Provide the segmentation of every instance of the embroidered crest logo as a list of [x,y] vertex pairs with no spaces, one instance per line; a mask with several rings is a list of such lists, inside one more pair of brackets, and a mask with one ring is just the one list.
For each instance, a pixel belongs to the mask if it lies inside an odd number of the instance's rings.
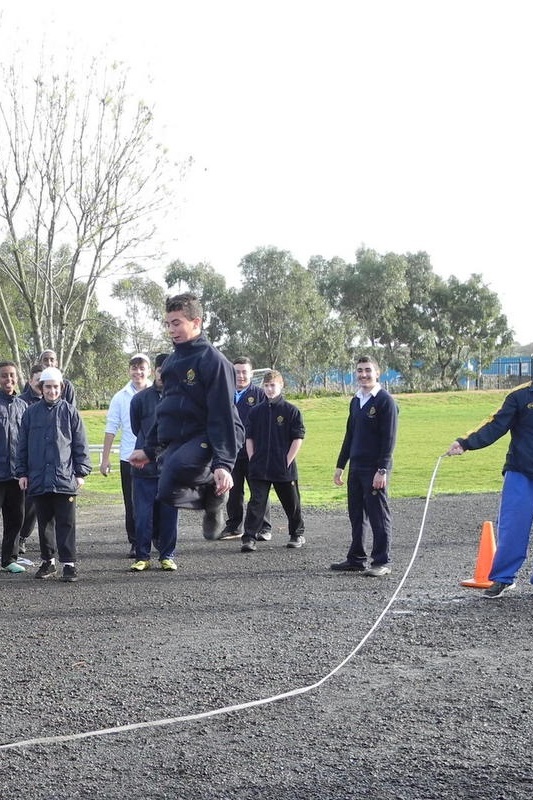
[[284,418],[282,415],[278,415],[280,416],[277,416],[276,421],[277,425],[283,425],[284,423]]
[[376,414],[376,410],[374,406],[373,406],[369,409],[368,416],[370,417],[374,417]]
[[255,404],[255,397],[251,396],[250,395],[247,399],[247,404],[250,405],[250,406]]
[[208,448],[208,443],[204,442],[203,441],[200,445],[201,448],[206,449]]
[[193,385],[195,382],[196,377],[195,372],[193,369],[189,369],[186,374],[186,381],[188,385]]

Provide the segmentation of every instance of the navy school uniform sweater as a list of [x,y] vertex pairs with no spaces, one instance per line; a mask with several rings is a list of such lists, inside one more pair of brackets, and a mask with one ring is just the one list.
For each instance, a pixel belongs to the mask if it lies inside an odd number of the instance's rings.
[[345,435],[337,461],[337,468],[344,469],[349,459],[351,468],[376,470],[382,468],[389,470],[392,468],[392,456],[395,444],[397,431],[398,408],[392,396],[385,389],[380,389],[375,396],[371,396],[361,408],[360,399],[356,396],[351,399]]
[[212,452],[212,469],[223,467],[231,472],[244,441],[244,428],[234,403],[235,383],[235,371],[232,363],[224,356],[202,334],[192,340],[175,345],[174,352],[167,357],[162,367],[163,397],[156,410],[156,419],[146,438],[144,450],[151,461],[155,458],[157,447],[173,443],[182,444],[196,437],[204,437]]
[[[162,393],[154,384],[134,394],[131,400],[129,409],[130,413],[131,430],[136,437],[135,449],[144,449],[145,441],[150,430],[154,423],[157,407],[161,401]],[[137,477],[155,479],[158,477],[158,467],[156,462],[151,461],[141,469],[132,467],[132,473]]]
[[293,440],[305,438],[305,429],[301,412],[297,407],[287,401],[281,395],[272,401],[267,400],[251,410],[248,417],[246,428],[246,438],[254,441],[254,454],[250,460],[249,475],[250,479],[267,480],[274,482],[289,482],[298,479],[296,460],[288,467],[286,461],[287,454]]
[[[251,410],[266,400],[266,396],[262,388],[251,383],[240,396],[236,404],[237,410],[240,418],[245,428]],[[238,460],[246,460],[248,459],[245,443],[239,453]]]
[[503,404],[499,410],[475,431],[463,438],[456,439],[464,450],[475,450],[489,446],[510,430],[511,440],[502,471],[505,475],[508,470],[522,473],[533,479],[533,382],[529,382],[511,391],[505,398]]

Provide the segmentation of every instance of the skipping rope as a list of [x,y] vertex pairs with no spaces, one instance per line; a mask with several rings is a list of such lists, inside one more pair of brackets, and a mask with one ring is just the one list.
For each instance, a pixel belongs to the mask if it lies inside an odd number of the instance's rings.
[[351,652],[327,674],[314,683],[272,696],[229,706],[225,706],[202,712],[155,720],[122,725],[84,732],[15,741],[0,745],[0,751],[18,748],[26,748],[34,746],[68,742],[95,737],[99,737],[150,728],[160,727],[195,721],[269,704],[314,691],[329,680],[347,664],[360,650],[376,630],[393,605],[411,570],[416,558],[422,538],[430,499],[439,465],[443,456],[439,456],[430,481],[419,531],[411,558],[399,583],[388,602],[371,627]]

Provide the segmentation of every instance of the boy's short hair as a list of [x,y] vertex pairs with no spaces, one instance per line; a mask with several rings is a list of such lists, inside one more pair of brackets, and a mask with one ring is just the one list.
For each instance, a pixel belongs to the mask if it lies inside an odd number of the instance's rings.
[[166,298],[165,309],[167,313],[174,311],[182,311],[187,320],[191,320],[198,318],[203,319],[203,308],[199,299],[195,294],[188,292]]
[[156,369],[161,367],[166,359],[167,359],[169,354],[165,353],[160,353],[156,355],[154,362],[154,368]]
[[33,365],[30,370],[30,377],[32,377],[36,374],[38,373],[42,373],[43,369],[43,365],[40,363]]
[[278,382],[284,385],[283,375],[277,370],[270,370],[264,374],[262,383],[267,383]]
[[17,365],[12,361],[5,360],[0,362],[0,368],[7,367],[17,367]]
[[233,365],[248,365],[252,368],[252,363],[251,359],[247,356],[239,356],[232,361]]
[[364,363],[368,363],[372,364],[378,371],[380,369],[379,365],[377,361],[373,356],[369,355],[362,355],[356,359],[355,364]]

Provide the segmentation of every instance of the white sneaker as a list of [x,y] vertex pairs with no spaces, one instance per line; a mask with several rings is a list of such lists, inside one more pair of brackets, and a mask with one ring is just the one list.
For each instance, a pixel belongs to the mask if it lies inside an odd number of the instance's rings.
[[372,566],[366,569],[364,573],[365,575],[373,577],[381,577],[386,575],[391,574],[391,568],[386,565],[375,565],[377,566]]

